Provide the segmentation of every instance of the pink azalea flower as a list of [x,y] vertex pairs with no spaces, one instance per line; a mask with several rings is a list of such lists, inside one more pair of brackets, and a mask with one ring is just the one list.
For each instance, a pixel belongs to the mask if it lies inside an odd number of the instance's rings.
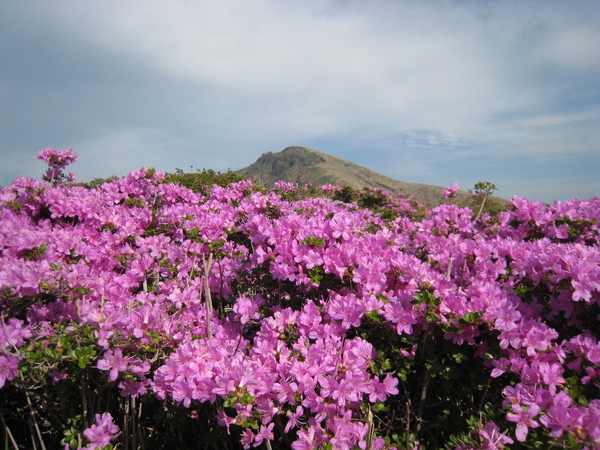
[[517,426],[515,434],[518,441],[523,442],[526,440],[529,428],[539,428],[539,423],[534,418],[540,413],[540,409],[538,405],[534,404],[524,407],[519,404],[512,404],[512,412],[506,415],[508,421],[517,423]]
[[444,189],[444,197],[447,199],[451,199],[455,197],[456,197],[457,192],[461,189],[461,187],[458,183],[454,183]]
[[7,380],[10,381],[16,377],[18,373],[18,367],[20,360],[17,358],[10,356],[0,355],[0,388],[2,388]]
[[108,445],[112,441],[116,439],[120,433],[119,431],[119,427],[113,423],[113,419],[110,413],[107,412],[102,414],[95,414],[95,421],[97,423],[91,425],[91,427],[83,431],[83,436],[91,443],[84,448],[90,450],[95,450],[102,449]]
[[513,444],[514,442],[511,438],[500,432],[498,427],[495,423],[488,422],[483,429],[478,429],[478,434],[482,437],[483,441],[483,448],[486,450],[500,450],[504,449],[506,444]]
[[377,401],[385,401],[388,395],[395,395],[399,393],[399,391],[397,387],[398,383],[398,379],[394,378],[388,373],[381,383],[377,377],[373,379],[370,384],[371,388],[370,389],[369,399],[373,404]]
[[97,366],[100,370],[106,370],[110,371],[109,378],[111,381],[115,381],[118,377],[118,373],[127,370],[129,362],[128,358],[124,357],[122,352],[120,349],[114,350],[116,351],[109,350],[104,353],[103,358],[98,361]]

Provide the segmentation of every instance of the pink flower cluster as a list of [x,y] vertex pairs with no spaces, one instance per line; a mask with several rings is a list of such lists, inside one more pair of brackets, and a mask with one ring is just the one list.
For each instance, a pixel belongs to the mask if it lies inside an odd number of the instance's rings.
[[[302,187],[281,183],[276,190],[261,192],[249,180],[211,189],[206,196],[163,181],[163,174],[143,169],[93,189],[18,178],[0,194],[0,388],[10,383],[27,360],[27,344],[50,339],[58,324],[91,326],[100,352],[93,364],[128,397],[150,395],[188,407],[205,402],[220,404],[219,421],[225,428],[242,427],[242,443],[248,448],[287,433],[294,449],[310,449],[331,443],[333,448],[386,448],[370,410],[400,393],[397,373],[381,364],[382,351],[359,330],[370,324],[392,335],[419,337],[437,328],[453,346],[474,346],[492,377],[506,379],[506,386],[495,404],[505,413],[502,428],[491,421],[475,430],[473,445],[489,449],[527,439],[530,430],[584,446],[600,445],[600,400],[592,397],[600,393],[600,353],[598,318],[600,302],[600,198],[544,205],[515,196],[506,212],[474,221],[472,211],[455,205],[438,206],[420,215],[407,200],[389,197],[389,207],[397,209],[397,218],[385,222],[377,213],[331,199],[337,188],[326,186],[320,197],[304,196]],[[84,436],[99,448],[116,438],[118,430],[104,414]],[[48,149],[39,156],[57,170],[75,159],[74,155]],[[419,351],[419,343],[401,350],[408,364]],[[69,366],[58,360],[53,373],[68,373]],[[283,199],[291,192],[299,193],[295,200]],[[450,197],[459,188],[452,186],[447,191]]]
[[452,199],[456,197],[457,193],[461,188],[461,186],[457,183],[453,183],[453,184],[445,188],[444,193],[444,197],[447,199]]
[[37,158],[43,160],[48,164],[48,168],[42,179],[52,184],[58,184],[68,182],[74,182],[76,178],[72,172],[66,175],[62,172],[66,166],[76,162],[78,155],[77,153],[73,153],[72,148],[64,151],[58,151],[52,148],[47,148],[44,150],[37,153]]
[[118,426],[113,423],[113,418],[109,413],[95,414],[95,424],[83,431],[83,436],[91,443],[84,448],[87,450],[102,450],[118,437],[120,431]]

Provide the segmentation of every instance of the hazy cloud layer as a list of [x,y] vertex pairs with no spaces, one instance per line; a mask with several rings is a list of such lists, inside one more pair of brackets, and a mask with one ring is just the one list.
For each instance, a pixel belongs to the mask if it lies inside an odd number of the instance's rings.
[[0,1],[0,149],[4,163],[0,167],[0,184],[7,185],[16,175],[39,176],[42,166],[35,162],[35,152],[49,146],[61,149],[73,147],[81,156],[74,170],[82,180],[119,174],[149,165],[164,170],[196,168],[237,169],[249,165],[265,151],[279,151],[289,145],[306,145],[406,181],[445,185],[457,182],[468,188],[479,180],[492,180],[505,198],[517,194],[546,201],[600,195],[600,7],[597,1],[370,1],[162,1]]

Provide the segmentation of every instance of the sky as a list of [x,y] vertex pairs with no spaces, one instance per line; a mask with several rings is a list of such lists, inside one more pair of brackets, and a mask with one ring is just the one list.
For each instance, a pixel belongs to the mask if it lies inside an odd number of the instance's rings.
[[244,168],[267,152],[277,152],[294,145],[309,147],[347,160],[399,180],[445,186],[456,183],[469,190],[480,180],[495,183],[502,198],[517,195],[545,202],[600,196],[600,2],[596,0],[471,1],[467,0],[320,0],[302,1],[280,0],[81,0],[0,0],[0,186],[6,186],[18,176],[40,178],[45,168],[35,153],[48,147],[78,152],[78,162],[68,168],[80,181],[117,176],[148,166],[162,171],[212,169],[222,172]]

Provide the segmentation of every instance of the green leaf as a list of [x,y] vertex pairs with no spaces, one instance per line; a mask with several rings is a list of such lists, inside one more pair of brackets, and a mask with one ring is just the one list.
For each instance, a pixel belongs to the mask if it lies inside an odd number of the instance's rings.
[[316,246],[321,247],[325,245],[325,243],[324,238],[321,237],[319,238],[313,235],[309,235],[307,238],[302,241],[302,245],[309,246]]
[[234,407],[237,403],[237,399],[233,396],[230,394],[228,394],[223,404],[225,408],[226,407],[230,407],[228,408]]

